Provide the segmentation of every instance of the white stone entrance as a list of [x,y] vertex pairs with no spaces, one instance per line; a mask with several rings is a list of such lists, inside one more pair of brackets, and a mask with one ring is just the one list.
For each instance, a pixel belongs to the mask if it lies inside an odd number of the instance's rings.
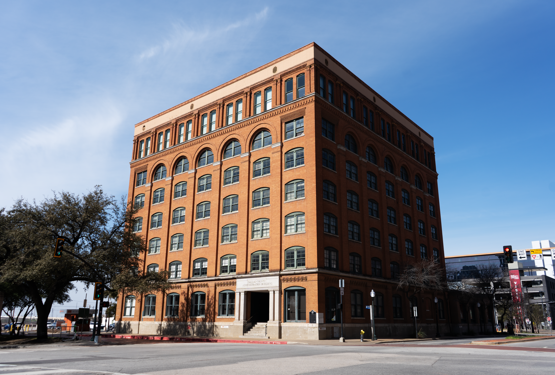
[[273,337],[279,337],[280,307],[280,281],[279,276],[265,276],[260,277],[238,278],[236,281],[236,305],[235,324],[245,325],[247,318],[247,299],[246,292],[268,291],[269,295],[269,311],[268,334]]

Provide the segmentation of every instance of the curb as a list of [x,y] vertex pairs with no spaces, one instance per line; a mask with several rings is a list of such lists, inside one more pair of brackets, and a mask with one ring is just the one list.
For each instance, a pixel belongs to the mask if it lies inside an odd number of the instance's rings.
[[[225,339],[197,338],[172,337],[170,336],[150,336],[136,335],[114,334],[108,335],[101,335],[101,338],[131,339],[135,339],[157,341],[189,342],[214,343],[233,343],[254,344],[285,345],[289,343],[286,341],[269,341],[247,340]],[[91,333],[90,334],[82,335],[84,337],[92,337]]]
[[548,336],[546,337],[528,338],[511,340],[501,341],[473,341],[469,344],[472,345],[496,345],[513,344],[521,342],[528,342],[545,340],[550,339],[555,339],[555,337],[552,337]]

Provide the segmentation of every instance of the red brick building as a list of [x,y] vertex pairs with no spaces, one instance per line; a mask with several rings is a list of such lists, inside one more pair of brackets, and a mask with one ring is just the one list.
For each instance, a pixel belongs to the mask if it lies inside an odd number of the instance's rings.
[[[136,125],[128,197],[140,208],[135,230],[145,237],[150,250],[142,256],[145,271],[169,270],[174,288],[167,294],[121,296],[117,315],[122,331],[145,333],[240,336],[256,325],[251,334],[288,338],[329,338],[339,336],[339,279],[344,279],[343,314],[347,338],[369,325],[370,291],[374,289],[378,334],[400,336],[414,333],[411,304],[396,288],[395,277],[403,267],[424,257],[444,260],[433,138],[316,44],[312,43],[276,60],[165,111]],[[420,324],[435,326],[436,320],[444,318],[442,297],[434,308],[433,295],[418,301]],[[311,311],[317,322],[310,322]]]

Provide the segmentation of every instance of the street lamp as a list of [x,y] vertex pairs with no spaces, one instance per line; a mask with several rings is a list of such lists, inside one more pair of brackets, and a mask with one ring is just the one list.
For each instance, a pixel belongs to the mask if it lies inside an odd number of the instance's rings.
[[372,289],[370,293],[370,295],[372,299],[372,314],[371,318],[372,326],[372,341],[378,340],[377,339],[375,331],[375,306],[374,308],[375,302],[375,293],[373,289]]
[[438,338],[440,337],[439,330],[439,311],[438,298],[436,297],[435,296],[434,301],[436,305],[436,338]]

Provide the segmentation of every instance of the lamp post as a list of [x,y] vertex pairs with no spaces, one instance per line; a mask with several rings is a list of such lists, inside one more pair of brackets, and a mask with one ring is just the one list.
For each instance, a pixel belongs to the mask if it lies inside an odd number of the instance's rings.
[[439,308],[438,302],[438,298],[436,297],[435,296],[434,301],[436,305],[436,338],[438,338],[440,337],[439,330],[439,312],[438,308]]
[[375,297],[375,293],[373,289],[372,289],[370,293],[370,295],[372,299],[372,312],[371,316],[372,328],[372,341],[376,341],[377,339],[375,331],[375,306],[374,308],[375,303],[374,301]]
[[477,303],[479,319],[480,333],[482,333],[483,332],[482,327],[482,316],[481,311],[480,309],[481,305],[479,302]]
[[340,342],[345,342],[344,336],[343,323],[343,309],[342,300],[344,292],[344,279],[340,279],[339,281],[340,293],[340,305],[339,303],[340,308],[341,326],[341,333]]

